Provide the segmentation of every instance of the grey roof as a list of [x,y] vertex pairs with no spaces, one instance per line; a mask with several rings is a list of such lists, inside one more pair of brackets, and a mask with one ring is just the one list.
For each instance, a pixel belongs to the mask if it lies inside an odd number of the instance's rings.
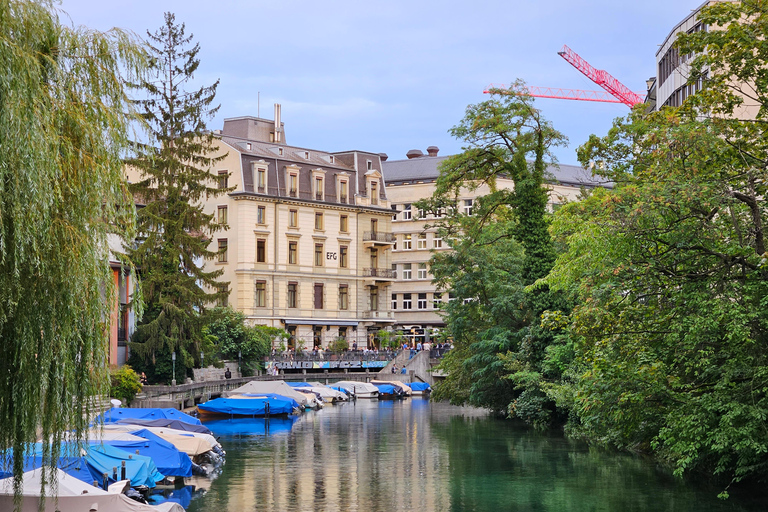
[[[338,153],[332,153],[305,148],[290,146],[284,144],[255,141],[238,137],[223,135],[221,139],[244,154],[267,159],[279,159],[285,161],[291,161],[302,164],[309,164],[326,167],[338,168],[353,171],[354,169],[344,164],[337,158],[332,165],[327,159],[330,156],[338,156]],[[277,148],[283,148],[283,155],[278,155]],[[304,152],[309,152],[309,159],[304,158]],[[250,150],[246,145],[250,143]]]
[[[406,182],[421,181],[435,181],[439,175],[439,165],[450,156],[432,157],[427,156],[411,159],[382,162],[382,174],[387,185],[394,185]],[[561,164],[557,166],[552,165],[548,166],[547,171],[553,179],[548,179],[547,182],[580,187],[603,187],[612,188],[612,184],[607,179],[602,179],[598,176],[593,177],[590,171],[580,166]]]

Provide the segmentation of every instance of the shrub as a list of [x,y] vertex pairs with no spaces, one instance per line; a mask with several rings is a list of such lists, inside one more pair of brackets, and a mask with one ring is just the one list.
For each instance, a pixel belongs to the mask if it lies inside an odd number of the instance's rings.
[[117,368],[114,367],[110,369],[111,385],[110,396],[119,399],[129,405],[135,396],[142,388],[139,375],[128,365]]

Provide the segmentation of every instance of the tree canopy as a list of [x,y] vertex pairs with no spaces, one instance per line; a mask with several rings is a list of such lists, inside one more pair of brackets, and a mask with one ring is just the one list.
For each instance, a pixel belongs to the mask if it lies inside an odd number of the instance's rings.
[[36,440],[42,439],[44,460],[51,465],[59,455],[63,431],[74,428],[74,436],[81,441],[98,399],[108,394],[107,350],[111,302],[104,297],[113,297],[107,235],[113,231],[132,236],[134,208],[123,179],[122,156],[127,146],[131,107],[124,92],[124,79],[134,79],[145,63],[143,50],[131,36],[116,30],[105,33],[62,25],[50,1],[0,1],[0,166],[0,449],[6,466],[12,460],[16,492],[20,491],[24,457]]
[[139,371],[145,371],[151,381],[170,374],[163,369],[171,367],[171,353],[178,352],[176,366],[180,375],[186,375],[186,369],[202,363],[198,357],[208,343],[204,329],[208,321],[206,313],[209,304],[227,295],[226,283],[217,282],[223,270],[206,271],[203,264],[217,255],[209,249],[212,231],[228,227],[217,222],[213,215],[204,211],[201,200],[224,193],[209,169],[224,156],[213,157],[216,150],[213,135],[205,129],[205,121],[211,118],[219,107],[212,107],[218,82],[188,92],[186,87],[199,65],[199,44],[191,45],[192,37],[185,34],[185,26],[177,24],[173,14],[166,12],[164,25],[155,33],[149,33],[154,76],[136,84],[137,93],[145,96],[134,102],[150,129],[150,142],[138,146],[138,155],[128,162],[140,172],[141,179],[130,187],[143,205],[138,210],[137,223],[139,238],[130,256],[140,270],[145,303],[145,313],[131,340],[131,365]]

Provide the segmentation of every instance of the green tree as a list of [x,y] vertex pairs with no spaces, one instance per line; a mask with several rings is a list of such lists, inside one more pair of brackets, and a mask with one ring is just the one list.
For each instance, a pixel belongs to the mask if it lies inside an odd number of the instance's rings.
[[72,429],[76,440],[82,441],[99,399],[107,396],[109,385],[107,364],[108,324],[112,304],[104,298],[113,296],[107,239],[110,232],[131,234],[133,207],[123,179],[121,156],[127,145],[130,106],[122,84],[144,66],[143,51],[129,35],[119,31],[100,33],[81,27],[75,29],[62,25],[50,1],[0,1],[0,153],[0,448],[3,466],[12,465],[15,492],[19,493],[25,455],[36,440],[42,439],[45,465],[56,464],[65,430]]
[[289,334],[282,329],[260,326],[248,326],[245,322],[245,315],[230,308],[218,308],[213,311],[213,320],[208,327],[208,333],[216,338],[215,345],[220,357],[224,359],[235,360],[240,356],[241,366],[244,375],[252,375],[255,369],[263,369],[263,359],[270,353],[274,338],[286,340]]
[[142,388],[139,375],[128,365],[123,366],[110,369],[110,378],[111,382],[110,389],[110,396],[125,402],[129,406],[136,395]]
[[[551,331],[539,327],[539,317],[544,310],[566,307],[561,298],[550,293],[545,285],[524,293],[524,289],[546,275],[555,261],[555,248],[548,232],[546,172],[548,149],[565,140],[540,114],[520,81],[509,90],[495,90],[492,99],[469,107],[462,122],[450,132],[467,144],[463,153],[445,160],[438,179],[434,197],[417,205],[435,214],[447,208],[449,214],[437,223],[444,239],[451,240],[452,253],[435,256],[431,262],[432,272],[441,288],[452,292],[456,299],[446,306],[446,322],[457,349],[449,353],[442,366],[450,373],[443,386],[436,389],[436,397],[461,402],[468,396],[470,403],[513,413],[528,420],[514,401],[536,400],[538,406],[547,399],[540,388],[540,368],[553,335]],[[456,209],[457,198],[467,191],[476,191],[485,184],[491,192],[477,199],[471,216]],[[498,177],[511,178],[515,189],[497,188]],[[469,392],[463,390],[469,382]],[[542,424],[538,417],[533,423]]]
[[762,478],[768,463],[768,438],[764,419],[768,413],[768,354],[764,348],[768,337],[766,253],[763,246],[765,157],[759,140],[748,146],[744,137],[737,145],[734,136],[739,124],[753,121],[706,119],[700,115],[702,103],[668,110],[648,115],[637,112],[625,120],[618,120],[605,138],[592,137],[580,151],[581,162],[602,161],[605,174],[617,184],[614,192],[599,191],[581,203],[569,205],[556,215],[555,234],[569,246],[546,281],[552,286],[577,292],[580,304],[571,315],[578,375],[574,386],[563,386],[555,394],[574,407],[580,421],[570,426],[575,432],[622,447],[651,450],[673,464],[679,474],[692,470],[713,472],[736,482],[745,478]]
[[[205,271],[203,264],[217,254],[208,249],[212,232],[225,226],[217,224],[212,214],[204,213],[201,201],[222,193],[209,168],[222,158],[212,156],[216,150],[213,135],[205,130],[205,121],[214,115],[219,107],[211,107],[218,83],[192,91],[186,91],[185,86],[192,78],[199,65],[199,44],[190,47],[192,36],[185,36],[185,26],[176,24],[174,15],[166,12],[164,25],[154,34],[148,32],[156,79],[140,81],[135,87],[147,97],[136,101],[137,107],[150,128],[151,141],[138,147],[140,153],[128,163],[140,172],[141,179],[130,188],[145,205],[139,209],[137,225],[141,237],[130,256],[140,269],[146,305],[145,313],[131,340],[132,364],[138,370],[149,370],[155,365],[170,366],[172,352],[177,352],[177,374],[185,375],[187,369],[200,363],[199,354],[205,347],[208,304],[223,297],[225,283],[216,282],[223,270]],[[155,372],[147,371],[150,378]]]

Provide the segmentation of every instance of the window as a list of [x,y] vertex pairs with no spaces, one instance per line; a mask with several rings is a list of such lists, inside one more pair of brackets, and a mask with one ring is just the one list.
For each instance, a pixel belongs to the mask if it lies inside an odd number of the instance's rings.
[[228,207],[226,206],[221,205],[219,206],[218,207],[218,223],[224,225],[222,224],[227,224],[228,211]]
[[323,178],[319,176],[318,176],[316,177],[315,178],[315,199],[319,201],[323,201]]
[[378,311],[378,287],[374,286],[370,286],[370,310],[373,311]]
[[297,254],[298,248],[298,241],[289,241],[288,248],[288,264],[296,265],[298,260]]
[[407,234],[403,236],[403,250],[411,250],[412,248],[412,236],[411,234]]
[[217,285],[217,291],[220,295],[217,301],[217,306],[222,307],[227,307],[228,303],[228,285]]
[[287,308],[297,308],[297,291],[298,283],[288,283],[287,294]]
[[397,205],[393,204],[392,206],[391,204],[391,208],[393,211],[392,220],[397,220]]
[[418,269],[417,278],[420,279],[427,279],[427,268],[426,263],[419,263],[418,265]]
[[266,281],[256,281],[255,300],[255,307],[266,307]]
[[378,265],[378,250],[376,249],[371,249],[370,258],[371,267],[372,269],[376,269]]
[[323,284],[317,282],[314,286],[314,309],[323,309]]
[[266,263],[266,239],[257,239],[256,255],[256,259],[257,263]]
[[425,293],[419,293],[418,295],[417,308],[418,309],[422,310],[427,309],[427,294]]
[[405,204],[403,208],[402,215],[402,219],[405,220],[412,220],[411,204]]
[[373,181],[370,183],[371,197],[371,204],[373,205],[377,205],[378,203],[378,197],[377,182]]
[[394,264],[394,262],[391,266],[393,278],[396,279],[397,279],[397,264]]
[[294,173],[289,175],[289,197],[298,197],[298,175]]
[[403,305],[402,309],[405,310],[411,310],[412,308],[412,294],[408,293],[407,294],[403,294]]
[[266,222],[266,207],[264,206],[258,206],[257,211],[257,218],[256,220],[257,224],[265,224]]
[[417,249],[427,249],[427,241],[426,234],[424,233],[420,233],[417,237]]
[[338,336],[341,338],[346,339],[347,337],[347,332],[348,328],[345,326],[341,326],[339,327]]
[[348,310],[348,285],[343,284],[339,286],[339,310]]
[[323,266],[323,244],[315,244],[314,262],[315,266]]
[[341,215],[340,218],[340,231],[343,232],[348,232],[348,216],[346,215]]
[[311,159],[310,158],[310,152],[306,151],[304,153],[304,158],[307,160]]
[[257,189],[259,193],[264,193],[266,188],[266,169],[261,168],[257,170]]
[[412,279],[412,264],[410,263],[406,263],[404,264],[403,265],[403,280],[408,280]]
[[315,215],[315,230],[323,230],[323,213],[321,212],[316,212]]
[[442,248],[443,244],[442,243],[442,238],[440,237],[434,237],[433,240],[433,248],[436,249]]
[[339,267],[342,268],[347,268],[348,266],[348,247],[346,246],[340,246],[339,251]]
[[473,199],[466,199],[468,200],[464,200],[464,213],[469,216],[473,215],[472,214],[473,203]]
[[397,294],[391,294],[391,309],[393,310],[397,310]]
[[418,218],[421,219],[426,219],[427,215],[425,210],[423,209],[419,209],[418,212]]
[[369,160],[367,162],[367,170],[371,170],[373,169],[372,162],[373,161]]
[[339,200],[342,203],[346,203],[348,194],[347,192],[348,190],[348,182],[346,181],[340,181],[340,185]]
[[378,223],[377,219],[371,219],[371,231],[374,237],[377,232]]
[[218,239],[218,262],[222,263],[227,262],[227,255],[228,239]]
[[298,227],[298,214],[297,210],[293,209],[292,208],[289,212],[289,227]]
[[441,303],[442,303],[442,298],[443,294],[441,293],[433,293],[433,306],[436,310],[437,309],[439,308]]
[[228,188],[228,172],[226,171],[219,171],[218,174],[218,188],[220,189],[224,189]]

